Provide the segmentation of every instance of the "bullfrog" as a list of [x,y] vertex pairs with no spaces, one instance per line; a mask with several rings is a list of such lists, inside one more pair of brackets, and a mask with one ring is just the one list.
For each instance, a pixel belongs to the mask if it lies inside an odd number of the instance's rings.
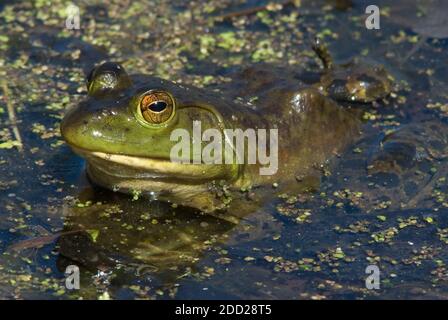
[[[231,75],[232,82],[218,93],[143,74],[128,75],[123,66],[112,62],[106,62],[94,68],[87,79],[88,98],[65,115],[61,124],[62,136],[74,151],[87,160],[87,173],[91,181],[100,186],[116,191],[147,196],[179,205],[198,209],[202,212],[241,216],[273,193],[293,190],[299,192],[317,188],[323,171],[323,165],[333,159],[360,136],[360,119],[355,113],[341,106],[339,101],[367,103],[386,97],[391,90],[391,77],[382,67],[370,67],[355,62],[343,65],[335,65],[325,45],[317,40],[313,48],[322,61],[324,68],[317,72],[316,82],[312,83],[292,68],[261,65],[251,66]],[[278,167],[272,174],[260,175],[261,163],[188,163],[172,161],[171,153],[177,142],[171,136],[174,130],[181,129],[192,134],[198,121],[202,130],[213,129],[227,137],[225,129],[277,129]],[[223,155],[235,156],[236,150],[225,148],[224,143],[221,151]],[[188,157],[193,160],[197,155],[193,147]],[[207,144],[203,141],[199,141],[202,150]],[[266,151],[274,151],[271,144]]]

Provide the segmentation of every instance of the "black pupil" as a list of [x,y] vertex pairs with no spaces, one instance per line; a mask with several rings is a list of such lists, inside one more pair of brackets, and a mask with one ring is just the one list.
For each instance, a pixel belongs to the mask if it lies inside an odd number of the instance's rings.
[[157,102],[153,102],[149,107],[150,110],[154,112],[161,112],[166,109],[167,105],[167,103],[162,101],[155,101]]

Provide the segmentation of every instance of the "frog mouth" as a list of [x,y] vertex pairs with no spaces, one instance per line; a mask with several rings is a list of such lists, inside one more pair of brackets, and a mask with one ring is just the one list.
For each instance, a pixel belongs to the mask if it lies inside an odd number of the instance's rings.
[[112,176],[117,178],[130,179],[167,180],[173,179],[180,180],[186,180],[199,183],[216,179],[227,179],[231,170],[225,165],[197,164],[186,164],[179,161],[172,161],[169,159],[164,159],[108,153],[84,149],[77,147],[71,146],[74,152],[86,159],[89,165],[98,171],[108,176]]

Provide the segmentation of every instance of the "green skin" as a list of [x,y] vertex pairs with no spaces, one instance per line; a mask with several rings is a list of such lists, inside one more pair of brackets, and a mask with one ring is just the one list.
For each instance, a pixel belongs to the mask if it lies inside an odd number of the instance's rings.
[[[272,194],[272,183],[278,183],[278,191],[300,191],[317,187],[321,174],[321,165],[342,151],[358,137],[360,122],[354,114],[341,107],[331,96],[345,101],[370,102],[385,97],[391,89],[389,77],[386,72],[353,63],[345,66],[333,67],[325,53],[326,48],[320,47],[316,51],[322,59],[326,68],[320,75],[321,81],[311,85],[301,80],[300,74],[284,69],[260,65],[252,67],[232,76],[232,84],[221,87],[222,97],[204,90],[177,84],[151,76],[143,75],[128,76],[122,67],[115,64],[107,63],[93,70],[88,80],[89,97],[77,107],[67,113],[61,124],[62,135],[73,150],[87,160],[87,172],[93,182],[106,188],[128,193],[155,194],[158,199],[198,209],[207,213],[226,211],[236,216],[240,216],[253,209],[268,194]],[[191,134],[194,120],[201,121],[203,131],[209,128],[215,128],[222,132],[224,128],[256,128],[266,129],[277,128],[279,137],[278,170],[274,175],[263,176],[259,174],[259,165],[235,164],[183,164],[170,162],[170,151],[177,141],[170,141],[170,133],[177,128],[187,129]],[[160,125],[148,124],[139,112],[142,94],[150,90],[163,90],[175,99],[176,109],[171,119]],[[233,100],[242,95],[247,98],[257,97],[254,107]],[[257,197],[247,201],[248,192],[241,191],[256,190]],[[242,210],[241,201],[246,201]],[[238,214],[231,208],[238,208]]]

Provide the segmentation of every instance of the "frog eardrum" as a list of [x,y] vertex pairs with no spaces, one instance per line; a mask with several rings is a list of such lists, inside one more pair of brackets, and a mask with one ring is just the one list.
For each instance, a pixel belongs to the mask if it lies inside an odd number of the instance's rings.
[[147,123],[151,125],[159,125],[165,123],[170,120],[173,116],[175,111],[175,102],[173,97],[168,92],[160,90],[151,90],[142,95],[140,102],[138,106],[139,112]]

